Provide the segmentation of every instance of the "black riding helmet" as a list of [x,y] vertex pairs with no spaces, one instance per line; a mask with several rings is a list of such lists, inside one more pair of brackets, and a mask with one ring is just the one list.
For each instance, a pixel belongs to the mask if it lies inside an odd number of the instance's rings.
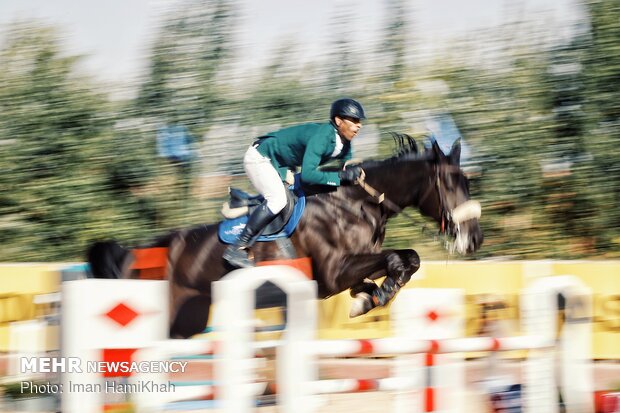
[[330,112],[330,118],[333,122],[336,116],[341,117],[348,117],[356,119],[366,119],[363,107],[360,103],[352,99],[348,98],[344,98],[333,101]]

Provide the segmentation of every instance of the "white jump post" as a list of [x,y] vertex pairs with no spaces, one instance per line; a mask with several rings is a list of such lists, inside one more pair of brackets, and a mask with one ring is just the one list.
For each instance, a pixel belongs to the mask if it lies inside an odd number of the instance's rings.
[[278,402],[283,413],[305,413],[311,411],[313,401],[304,388],[304,384],[316,376],[318,367],[311,359],[305,346],[314,339],[317,325],[317,288],[315,282],[307,279],[300,271],[288,266],[264,266],[254,268],[235,270],[213,285],[213,292],[215,316],[214,320],[215,328],[221,335],[215,367],[215,377],[219,387],[217,395],[223,409],[228,413],[248,413],[254,410],[256,394],[253,390],[254,347],[253,347],[255,295],[256,289],[266,281],[270,281],[282,289],[287,295],[287,328],[283,336],[283,344],[278,352],[277,371]]
[[557,341],[558,327],[558,294],[562,294],[565,300],[565,321],[555,349],[539,350],[542,354],[534,360],[528,360],[525,371],[526,381],[532,385],[525,387],[524,401],[527,413],[555,413],[559,411],[558,406],[556,381],[561,388],[567,413],[588,413],[593,411],[593,380],[591,362],[591,325],[592,307],[591,290],[575,276],[553,276],[536,279],[523,292],[521,299],[521,320],[526,334],[540,336],[552,342]]
[[[88,362],[102,361],[104,350],[114,351],[119,349],[138,350],[151,346],[154,342],[166,339],[168,335],[168,285],[167,281],[89,279],[64,282],[62,286],[62,316],[61,349],[63,357],[78,357],[81,361],[81,372],[67,372],[62,376],[63,390],[61,405],[63,413],[100,413],[104,411],[105,381],[100,373],[88,369]],[[92,391],[95,385],[102,386],[102,391]]]

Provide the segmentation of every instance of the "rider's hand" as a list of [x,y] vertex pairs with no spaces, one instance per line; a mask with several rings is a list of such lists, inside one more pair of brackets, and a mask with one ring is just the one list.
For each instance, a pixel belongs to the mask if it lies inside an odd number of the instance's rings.
[[360,177],[362,173],[362,169],[360,165],[352,165],[341,171],[339,171],[339,177],[342,185],[351,185],[355,183]]

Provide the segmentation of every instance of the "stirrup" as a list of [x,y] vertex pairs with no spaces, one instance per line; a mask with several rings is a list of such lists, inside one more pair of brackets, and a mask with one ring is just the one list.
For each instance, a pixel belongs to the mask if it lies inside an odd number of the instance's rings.
[[249,258],[247,250],[233,246],[229,246],[225,251],[223,255],[223,259],[227,261],[231,265],[238,268],[249,268],[255,266],[254,260]]

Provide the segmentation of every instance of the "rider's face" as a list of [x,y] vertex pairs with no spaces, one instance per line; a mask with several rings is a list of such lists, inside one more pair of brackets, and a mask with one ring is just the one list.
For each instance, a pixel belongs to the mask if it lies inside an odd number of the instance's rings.
[[361,120],[359,119],[348,117],[339,117],[335,117],[335,121],[337,128],[338,134],[343,138],[350,141],[356,136],[361,128]]

